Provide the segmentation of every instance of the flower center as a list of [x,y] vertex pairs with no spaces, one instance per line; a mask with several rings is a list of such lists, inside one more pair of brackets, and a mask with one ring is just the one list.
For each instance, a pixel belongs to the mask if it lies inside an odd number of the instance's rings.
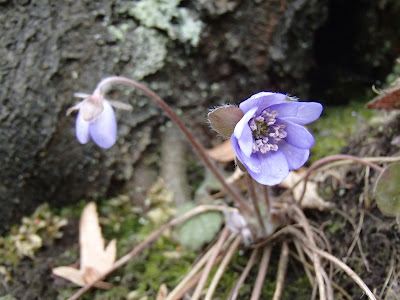
[[287,124],[276,124],[276,118],[278,115],[277,111],[270,111],[269,109],[265,109],[259,116],[253,118],[249,121],[249,125],[252,131],[254,141],[253,144],[253,153],[259,152],[264,153],[271,151],[277,151],[278,147],[277,143],[282,139],[286,137],[287,133],[284,129]]

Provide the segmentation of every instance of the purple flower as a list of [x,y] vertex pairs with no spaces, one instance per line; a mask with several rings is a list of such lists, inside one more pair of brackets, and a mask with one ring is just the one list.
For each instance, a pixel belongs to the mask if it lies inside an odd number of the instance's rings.
[[[102,111],[96,116],[90,119],[89,120],[85,119],[85,112],[83,109],[84,103],[79,110],[76,121],[76,136],[78,140],[81,144],[87,144],[91,139],[99,146],[105,149],[109,148],[115,144],[117,133],[117,125],[115,115],[113,109],[111,105],[107,100],[102,100]],[[88,101],[89,98],[83,101]]]
[[307,161],[310,152],[309,150],[314,144],[314,139],[311,133],[307,129],[302,126],[314,121],[321,115],[322,107],[321,103],[311,102],[302,102],[290,101],[284,102],[287,98],[286,94],[266,92],[261,92],[254,95],[240,104],[239,107],[243,114],[241,118],[237,123],[231,136],[231,143],[238,160],[242,163],[252,177],[258,182],[265,185],[276,185],[283,181],[288,174],[290,170],[298,169]]
[[115,144],[117,135],[117,125],[115,115],[112,106],[126,110],[132,110],[132,107],[128,104],[122,103],[118,101],[110,101],[103,98],[101,84],[100,83],[92,95],[78,93],[75,94],[76,97],[85,98],[84,100],[67,110],[67,116],[73,111],[78,110],[78,113],[76,121],[76,137],[81,144],[86,144],[92,139],[96,144],[102,148],[107,149]]

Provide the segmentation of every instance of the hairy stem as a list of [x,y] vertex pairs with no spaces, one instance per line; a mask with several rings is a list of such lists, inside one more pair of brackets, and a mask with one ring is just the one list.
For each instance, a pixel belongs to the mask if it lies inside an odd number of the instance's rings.
[[263,219],[261,215],[260,208],[258,202],[257,196],[255,190],[254,182],[252,177],[248,174],[246,175],[249,187],[250,194],[253,205],[254,210],[256,214],[257,220],[261,228],[264,235],[265,237],[266,235],[266,230],[265,225]]
[[142,91],[146,95],[157,103],[167,114],[183,133],[196,151],[204,163],[221,183],[225,189],[235,200],[238,204],[241,210],[248,213],[252,212],[251,207],[245,202],[237,191],[231,186],[227,182],[209,158],[204,148],[198,141],[188,130],[172,109],[168,105],[165,101],[149,88],[133,80],[119,76],[112,76],[114,77],[109,77],[100,82],[94,93],[98,93],[103,94],[103,89],[112,84],[119,83],[134,87]]

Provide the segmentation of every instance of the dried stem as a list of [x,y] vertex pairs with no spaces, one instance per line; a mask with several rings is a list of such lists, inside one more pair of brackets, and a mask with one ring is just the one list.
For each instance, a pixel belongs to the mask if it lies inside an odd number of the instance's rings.
[[390,263],[390,267],[388,273],[387,278],[386,278],[380,293],[379,296],[380,299],[384,298],[383,297],[384,292],[390,281],[391,276],[392,278],[392,274],[393,272],[395,267],[395,263],[394,256],[392,255]]
[[146,248],[150,244],[156,240],[165,230],[178,224],[198,214],[203,213],[209,211],[226,211],[227,208],[225,207],[213,205],[204,205],[197,207],[183,215],[170,221],[162,226],[157,230],[147,237],[144,241],[139,244],[127,254],[115,262],[111,268],[99,276],[93,281],[87,284],[79,290],[71,297],[67,300],[75,300],[77,299],[90,289],[98,282],[103,279],[108,275],[129,261],[136,255]]
[[[376,163],[387,163],[396,162],[400,161],[400,156],[395,156],[393,157],[362,157],[362,160],[367,162]],[[326,171],[335,167],[343,166],[346,165],[353,164],[356,162],[355,161],[348,159],[343,159],[345,160],[335,161],[327,164],[319,169],[321,172]]]
[[299,198],[299,205],[301,204],[302,200],[304,197],[306,190],[308,179],[312,172],[322,166],[332,161],[341,160],[348,160],[357,162],[363,164],[372,168],[381,173],[384,169],[381,167],[369,161],[362,158],[350,155],[333,155],[321,159],[316,162],[310,166],[310,167],[302,178],[301,178],[292,186],[291,190],[295,188],[300,182],[304,180],[304,183],[302,193],[300,197]]
[[284,228],[286,230],[280,230],[280,234],[287,233],[291,233],[302,243],[304,248],[308,248],[315,253],[327,259],[335,264],[340,268],[351,278],[358,284],[360,288],[364,290],[364,291],[371,300],[376,300],[375,296],[361,278],[347,265],[336,257],[329,253],[311,244],[308,238],[301,231],[297,229],[292,226],[288,226]]
[[265,279],[266,273],[268,268],[272,247],[271,245],[266,245],[263,252],[262,259],[260,265],[259,271],[257,275],[256,282],[255,282],[251,297],[251,300],[257,300],[260,298],[262,286]]
[[261,215],[260,208],[258,202],[257,196],[255,190],[254,182],[252,177],[247,172],[247,179],[249,187],[250,194],[254,210],[256,214],[257,220],[263,232],[264,236],[266,236],[266,230],[265,225],[263,219]]
[[314,278],[310,270],[312,269],[312,266],[306,259],[303,248],[300,243],[297,239],[293,239],[295,240],[293,241],[297,251],[298,255],[298,257],[295,256],[295,258],[299,260],[302,264],[304,268],[304,270],[309,280],[311,285],[314,286],[315,282]]
[[235,252],[238,248],[240,245],[242,238],[239,234],[231,245],[228,250],[224,257],[213,278],[207,291],[206,295],[204,299],[207,300],[212,300],[212,298],[218,283],[222,276],[227,266],[231,260]]
[[302,244],[304,249],[308,248],[317,254],[327,259],[338,266],[340,268],[351,278],[358,284],[360,288],[364,290],[368,297],[372,300],[376,300],[375,296],[361,278],[351,268],[334,256],[327,252],[318,248],[317,246],[311,245],[310,240],[300,230],[295,227],[297,226],[288,225],[267,238],[265,241],[256,245],[253,245],[253,247],[259,247],[268,243],[280,236],[284,234],[291,234],[299,240]]
[[201,270],[208,260],[210,256],[214,253],[216,246],[217,245],[213,245],[202,257],[190,270],[183,280],[181,280],[179,284],[175,287],[173,291],[171,291],[166,299],[167,300],[180,299],[178,298],[180,297],[176,296],[181,294],[181,290],[185,289],[189,282],[191,282],[193,277],[198,277],[197,281],[195,283],[200,279],[200,275],[199,271]]
[[277,280],[275,291],[272,300],[278,300],[281,298],[285,279],[288,262],[289,250],[289,248],[286,242],[282,242],[282,248],[280,257],[278,265],[278,269]]
[[237,298],[241,287],[248,275],[255,262],[257,257],[258,257],[258,249],[254,249],[252,252],[247,264],[240,277],[236,283],[229,296],[228,297],[229,300],[236,300]]
[[[358,246],[361,257],[368,272],[371,272],[364,250],[363,250],[361,242],[358,236],[361,233],[363,221],[364,216],[362,219],[360,214],[360,218],[359,223],[358,225],[355,224],[353,219],[347,214],[344,211],[340,210],[334,210],[334,211],[343,217],[350,223],[354,230],[355,234],[355,239],[357,242],[357,246]],[[350,251],[351,247],[351,245],[347,253],[349,253],[343,258],[343,262],[346,263],[352,250]],[[364,210],[362,210],[362,214],[364,215],[365,214]]]
[[268,186],[264,185],[263,186],[264,198],[266,206],[267,215],[269,215],[271,211],[271,205],[269,195],[269,191],[267,190],[269,190]]
[[322,275],[325,281],[327,290],[327,299],[330,300],[334,300],[334,295],[332,286],[331,281],[329,277],[324,269],[322,269]]
[[[322,267],[321,268],[321,263],[319,258],[315,253],[312,257],[315,269],[317,283],[318,283],[320,299],[322,300],[326,300],[326,295],[324,282],[321,271]],[[310,228],[308,221],[303,212],[298,206],[294,205],[293,207],[299,220],[299,224],[303,225],[304,230],[310,244],[316,247],[316,244],[314,240],[314,236]]]
[[225,229],[221,232],[220,237],[217,242],[216,245],[215,249],[209,259],[202,273],[202,275],[191,298],[192,300],[196,300],[200,299],[201,294],[206,283],[208,277],[211,271],[215,261],[220,252],[221,249],[230,232],[228,228],[223,228]]
[[116,76],[109,77],[100,82],[94,93],[98,93],[103,94],[103,89],[112,84],[119,83],[131,86],[140,90],[159,105],[167,114],[183,133],[208,168],[220,182],[228,193],[233,197],[238,204],[241,210],[248,213],[252,212],[251,207],[245,202],[237,191],[233,187],[229,185],[208,156],[205,149],[198,141],[188,130],[172,109],[168,105],[165,101],[149,88],[133,80],[124,77]]
[[[201,270],[200,272],[193,274],[194,275],[190,277],[186,277],[189,278],[183,284],[183,280],[178,286],[180,286],[176,288],[164,299],[167,300],[177,300],[182,299],[182,297],[198,283],[201,277],[202,273]],[[222,260],[223,254],[222,252],[217,258],[214,263],[214,266],[219,263]]]
[[[333,290],[331,284],[331,282],[324,268],[321,267],[320,271],[323,279],[324,279],[324,287],[326,287],[326,296],[328,300],[333,300]],[[302,246],[304,251],[310,259],[314,259],[313,258],[315,254],[309,249]],[[315,265],[314,268],[315,270]],[[308,241],[308,238],[307,239]]]
[[368,287],[360,277],[347,265],[341,261],[336,257],[327,252],[307,243],[303,243],[303,245],[319,255],[329,260],[338,266],[351,278],[352,278],[367,295],[371,300],[376,300],[376,298],[369,288]]
[[167,299],[176,300],[183,299],[183,296],[191,289],[192,289],[199,280],[201,276],[201,271],[200,273],[194,274],[194,276],[189,279],[186,283],[186,284],[182,286],[178,291],[177,289],[173,296],[172,297],[170,293],[168,296],[168,297],[164,299],[167,300]]

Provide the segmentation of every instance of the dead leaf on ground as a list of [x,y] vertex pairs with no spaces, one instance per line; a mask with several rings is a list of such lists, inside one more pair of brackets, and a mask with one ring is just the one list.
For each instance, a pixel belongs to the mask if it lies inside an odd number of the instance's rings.
[[[302,199],[301,206],[303,208],[324,210],[332,208],[333,204],[329,202],[325,201],[319,196],[318,191],[318,187],[317,183],[309,180],[307,183],[307,185],[303,200]],[[289,189],[293,187],[296,182],[305,174],[306,170],[307,169],[303,168],[296,171],[291,171],[285,179],[279,186]],[[304,184],[300,182],[293,190],[293,194],[294,200],[298,202],[301,196],[303,189]]]
[[374,99],[367,103],[367,108],[379,109],[392,110],[396,109],[400,109],[400,87],[396,85],[396,87],[386,89],[381,91],[378,96],[374,98]]
[[231,145],[231,143],[230,139],[206,151],[210,158],[214,159],[215,161],[222,162],[229,162],[234,160],[235,158],[235,154]]
[[[91,202],[84,209],[81,216],[79,228],[80,260],[80,269],[78,269],[68,266],[55,267],[52,273],[70,281],[80,286],[83,286],[93,281],[101,274],[108,270],[114,264],[116,257],[116,240],[111,241],[106,248],[100,227],[95,203]],[[111,284],[101,281],[95,284],[95,287],[106,289],[111,288]]]
[[157,295],[156,300],[162,300],[166,299],[166,298],[168,295],[168,289],[166,284],[164,283],[160,285]]

